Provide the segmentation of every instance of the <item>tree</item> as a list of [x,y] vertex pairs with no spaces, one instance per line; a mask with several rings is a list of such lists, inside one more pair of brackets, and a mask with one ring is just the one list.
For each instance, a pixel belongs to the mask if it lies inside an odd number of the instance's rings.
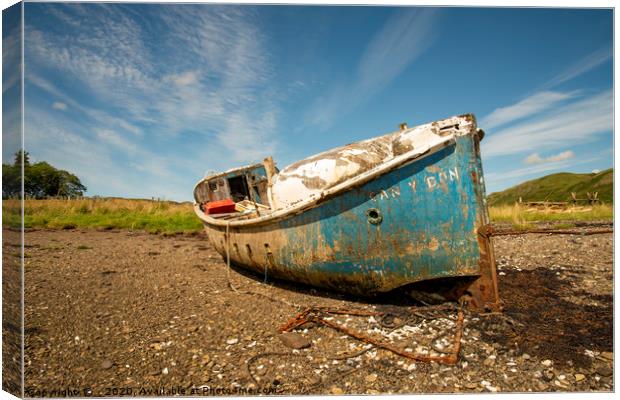
[[80,181],[78,177],[75,175],[63,170],[60,170],[60,183],[58,187],[58,196],[81,196],[87,189]]
[[3,164],[3,183],[2,192],[3,198],[12,197],[19,197],[21,193],[21,167],[23,159],[24,187],[24,194],[29,197],[40,198],[59,196],[73,197],[82,196],[87,189],[80,181],[77,176],[67,171],[58,169],[44,161],[31,164],[27,152],[20,150],[15,155],[15,160],[13,165]]
[[13,165],[6,164],[2,164],[2,194],[3,198],[15,197],[19,195],[21,191],[21,168],[17,167]]
[[19,151],[15,153],[14,166],[18,166],[21,165],[23,159],[23,161],[24,166],[30,166],[29,153],[25,151],[20,149]]

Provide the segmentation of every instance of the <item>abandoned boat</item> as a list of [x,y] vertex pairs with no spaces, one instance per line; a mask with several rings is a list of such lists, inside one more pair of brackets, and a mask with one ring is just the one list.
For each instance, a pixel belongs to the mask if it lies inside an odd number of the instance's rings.
[[499,304],[494,256],[490,240],[483,230],[489,224],[479,146],[484,132],[477,128],[474,115],[462,115],[410,128],[402,123],[398,131],[330,150],[294,163],[279,171],[270,156],[261,163],[206,176],[194,188],[194,210],[203,223],[210,242],[221,255],[237,265],[269,277],[293,281],[355,294],[371,294],[403,287],[417,288],[421,281],[456,297],[467,295],[474,307],[496,308]]

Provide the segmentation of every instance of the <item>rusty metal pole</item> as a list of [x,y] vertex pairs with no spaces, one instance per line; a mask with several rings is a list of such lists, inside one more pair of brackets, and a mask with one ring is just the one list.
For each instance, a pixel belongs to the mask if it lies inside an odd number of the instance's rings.
[[469,286],[468,290],[472,297],[469,303],[469,307],[481,310],[485,310],[500,311],[501,305],[499,295],[496,264],[493,246],[490,237],[481,233],[479,228],[478,236],[478,240],[480,251],[480,258],[478,262],[480,269],[480,276]]
[[469,286],[467,290],[472,297],[468,303],[469,307],[480,310],[490,310],[497,311],[501,309],[498,286],[496,263],[492,241],[490,235],[486,234],[484,227],[488,226],[490,221],[487,205],[485,199],[485,192],[484,181],[477,178],[482,176],[482,169],[480,159],[480,141],[484,136],[484,132],[479,129],[476,135],[473,136],[474,145],[479,168],[473,178],[475,182],[474,186],[478,200],[478,205],[481,209],[476,225],[477,240],[479,245],[480,255],[478,262],[480,273],[479,277]]

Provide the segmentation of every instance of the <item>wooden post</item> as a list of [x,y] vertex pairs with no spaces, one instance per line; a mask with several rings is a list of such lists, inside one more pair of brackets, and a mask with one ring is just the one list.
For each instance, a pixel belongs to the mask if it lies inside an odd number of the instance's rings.
[[275,174],[275,164],[272,157],[270,156],[266,158],[265,158],[263,162],[267,176],[268,182],[268,187],[271,187],[273,183],[272,179]]
[[246,183],[248,186],[250,198],[253,203],[254,206],[258,217],[260,217],[260,213],[255,199],[254,191],[253,180],[250,175],[246,172],[243,174],[245,175]]

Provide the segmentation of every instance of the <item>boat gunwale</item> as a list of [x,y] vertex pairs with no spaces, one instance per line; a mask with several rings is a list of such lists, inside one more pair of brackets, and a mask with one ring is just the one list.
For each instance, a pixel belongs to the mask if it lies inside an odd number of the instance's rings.
[[[259,226],[279,221],[313,208],[328,199],[357,186],[364,184],[377,177],[385,174],[397,168],[426,157],[433,154],[442,149],[450,146],[456,143],[454,132],[443,141],[421,152],[413,150],[397,157],[387,162],[323,191],[317,196],[313,196],[306,200],[292,206],[274,211],[273,213],[256,218],[241,220],[222,220],[213,218],[208,216],[201,211],[198,204],[194,203],[193,207],[196,214],[203,222],[211,226],[226,227],[252,227]],[[458,136],[465,136],[471,134],[475,134],[475,124],[469,132],[463,133]],[[206,177],[196,185],[196,187],[206,179]]]

